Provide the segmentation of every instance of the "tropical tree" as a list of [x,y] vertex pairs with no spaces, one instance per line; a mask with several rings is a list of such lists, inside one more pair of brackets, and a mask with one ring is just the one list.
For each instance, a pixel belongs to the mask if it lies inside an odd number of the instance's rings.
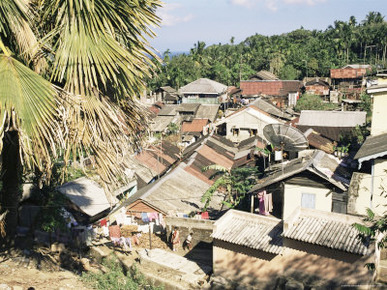
[[155,58],[146,39],[155,35],[149,28],[160,22],[155,13],[161,2],[157,0],[132,1],[120,0],[113,1],[103,0],[1,0],[0,6],[0,143],[2,159],[2,188],[0,194],[1,213],[5,213],[5,229],[12,238],[17,220],[17,210],[20,194],[19,188],[23,170],[40,171],[41,181],[49,181],[54,161],[60,158],[66,166],[73,159],[93,155],[101,180],[108,187],[116,186],[126,167],[123,156],[128,153],[140,138],[139,130],[146,127],[146,118],[136,96],[145,88],[145,79],[157,63],[150,61],[149,56]]
[[233,208],[237,206],[244,198],[246,194],[256,182],[259,173],[257,167],[244,167],[232,169],[227,168],[220,165],[213,164],[205,167],[201,170],[205,171],[212,170],[214,171],[212,178],[218,177],[213,184],[202,196],[201,200],[204,204],[203,211],[206,211],[215,192],[220,191],[225,192],[225,198],[222,203],[228,207]]

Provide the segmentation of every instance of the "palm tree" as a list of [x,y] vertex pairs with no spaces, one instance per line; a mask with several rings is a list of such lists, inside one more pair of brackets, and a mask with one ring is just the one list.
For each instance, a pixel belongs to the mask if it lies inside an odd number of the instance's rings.
[[66,166],[72,158],[93,155],[101,179],[107,187],[114,187],[124,175],[125,165],[123,156],[130,151],[140,138],[139,129],[145,129],[147,120],[136,96],[145,89],[145,78],[150,75],[155,63],[149,59],[154,56],[147,41],[147,37],[155,37],[150,27],[157,25],[159,20],[154,11],[162,4],[159,0],[128,1],[122,0],[1,0],[0,5],[0,78],[0,146],[2,158],[2,189],[0,195],[1,213],[8,212],[5,216],[5,230],[12,238],[17,220],[17,210],[20,193],[19,189],[22,170],[36,170],[42,173],[42,180],[49,180],[54,159],[62,158]]

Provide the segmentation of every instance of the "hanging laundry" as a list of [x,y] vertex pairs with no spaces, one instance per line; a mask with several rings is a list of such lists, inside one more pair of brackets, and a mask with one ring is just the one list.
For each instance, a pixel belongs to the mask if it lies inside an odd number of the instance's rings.
[[141,213],[141,218],[144,223],[149,223],[149,218],[147,214],[148,213]]
[[266,190],[263,190],[259,192],[258,191],[257,195],[259,202],[259,214],[264,215],[269,215],[269,213],[270,212],[266,211],[265,201],[267,193]]
[[148,214],[150,220],[152,221],[153,220],[157,220],[158,219],[158,215],[157,212],[152,212]]
[[266,193],[264,202],[265,206],[265,211],[268,215],[268,213],[273,211],[273,210],[272,193]]
[[207,212],[202,212],[201,214],[201,218],[204,219],[209,219],[209,213]]
[[101,226],[106,226],[107,224],[107,220],[106,219],[102,219],[100,222],[100,226],[103,227]]

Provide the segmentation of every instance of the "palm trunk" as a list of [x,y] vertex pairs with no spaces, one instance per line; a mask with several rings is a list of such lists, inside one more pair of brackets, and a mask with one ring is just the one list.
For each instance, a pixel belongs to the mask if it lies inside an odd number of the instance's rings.
[[2,187],[0,193],[0,204],[2,212],[7,210],[8,212],[5,218],[5,229],[6,235],[3,241],[9,244],[12,242],[15,235],[18,222],[18,208],[21,196],[21,192],[20,188],[21,182],[21,165],[19,151],[19,137],[17,131],[5,133],[3,139],[3,148],[1,153],[2,161],[1,173]]

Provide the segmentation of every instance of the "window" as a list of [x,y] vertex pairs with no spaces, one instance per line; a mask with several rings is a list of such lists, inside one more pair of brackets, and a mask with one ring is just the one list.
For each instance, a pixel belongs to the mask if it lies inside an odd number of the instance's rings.
[[315,209],[315,194],[303,193],[302,192],[301,207],[304,208],[308,208]]

